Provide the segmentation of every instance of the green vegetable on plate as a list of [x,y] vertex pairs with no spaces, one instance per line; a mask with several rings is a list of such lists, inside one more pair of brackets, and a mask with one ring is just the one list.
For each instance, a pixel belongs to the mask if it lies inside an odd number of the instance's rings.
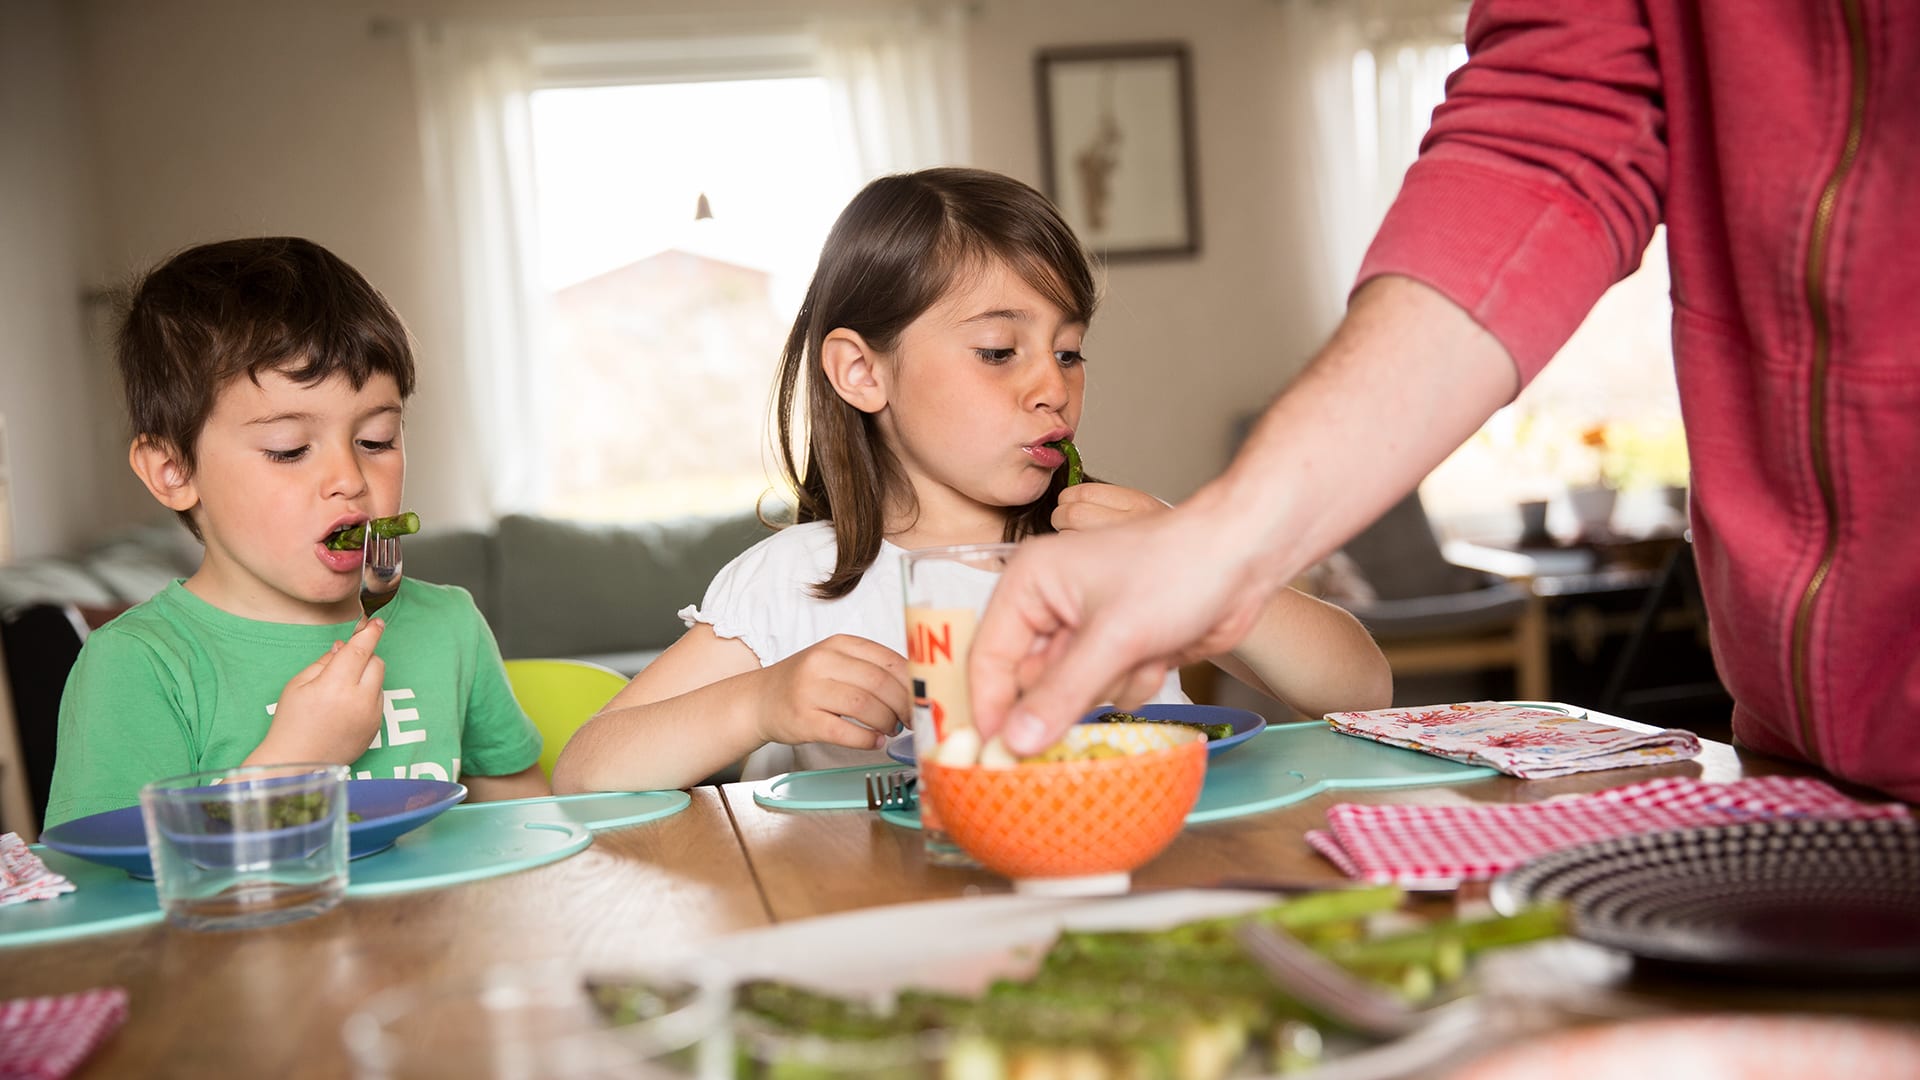
[[1209,742],[1229,738],[1233,733],[1232,723],[1211,723],[1173,719],[1152,718],[1121,711],[1112,711],[1095,718],[1095,722],[1108,723],[1137,723],[1168,724],[1194,728],[1203,732]]

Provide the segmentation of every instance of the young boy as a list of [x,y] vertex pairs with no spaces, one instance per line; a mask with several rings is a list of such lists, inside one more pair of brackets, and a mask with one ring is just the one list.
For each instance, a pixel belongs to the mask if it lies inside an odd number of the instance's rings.
[[206,549],[199,569],[91,634],[64,688],[47,825],[135,804],[145,782],[195,771],[253,764],[324,762],[350,764],[359,777],[426,777],[465,782],[475,800],[547,794],[538,764],[541,738],[511,695],[494,639],[465,590],[407,579],[377,618],[359,623],[361,552],[329,550],[322,541],[339,528],[401,511],[403,406],[415,383],[408,333],[384,298],[353,268],[314,243],[297,238],[259,238],[200,245],[174,257],[141,281],[118,337],[118,358],[133,430],[130,465],[157,500],[178,514]]

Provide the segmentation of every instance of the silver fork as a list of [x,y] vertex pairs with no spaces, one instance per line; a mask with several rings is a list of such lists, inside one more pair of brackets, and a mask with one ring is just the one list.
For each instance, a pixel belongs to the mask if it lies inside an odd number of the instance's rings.
[[886,809],[904,810],[913,805],[915,797],[913,787],[917,779],[917,770],[906,769],[865,774],[865,791],[868,808],[871,812]]
[[1276,984],[1326,1016],[1361,1033],[1381,1037],[1405,1035],[1431,1018],[1426,1011],[1412,1007],[1388,992],[1351,973],[1284,931],[1256,922],[1243,922],[1234,931],[1244,949],[1268,974]]
[[402,574],[402,553],[399,539],[375,536],[369,526],[363,545],[362,585],[360,597],[364,615],[369,618],[391,601],[399,587]]

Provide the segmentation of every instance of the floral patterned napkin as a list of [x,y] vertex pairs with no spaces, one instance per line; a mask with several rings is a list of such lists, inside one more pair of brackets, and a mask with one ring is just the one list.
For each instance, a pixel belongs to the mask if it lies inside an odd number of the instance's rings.
[[37,899],[46,899],[75,890],[75,886],[63,876],[49,869],[16,833],[0,834],[0,906]]
[[1330,725],[1339,732],[1489,767],[1524,779],[1544,779],[1582,772],[1690,760],[1699,754],[1698,736],[1679,729],[1643,732],[1578,718],[1557,710],[1485,701],[1326,714]]

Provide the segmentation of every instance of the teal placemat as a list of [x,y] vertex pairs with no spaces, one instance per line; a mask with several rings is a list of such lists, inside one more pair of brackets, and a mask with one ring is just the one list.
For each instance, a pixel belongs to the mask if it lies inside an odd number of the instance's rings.
[[869,774],[902,771],[906,766],[889,761],[868,767],[861,766],[780,774],[756,785],[753,791],[753,799],[759,805],[775,809],[796,810],[824,810],[867,809],[864,777]]
[[[349,897],[374,897],[457,884],[527,869],[562,859],[589,846],[594,831],[637,824],[670,816],[691,803],[684,791],[605,793],[469,804],[454,807],[398,840],[392,848],[349,863]],[[77,891],[52,899],[0,907],[0,947],[45,943],[140,926],[161,919],[152,881],[135,880],[125,873],[36,845],[33,850],[53,869],[75,883]]]
[[[1203,790],[1187,823],[1201,823],[1257,813],[1284,806],[1328,790],[1397,788],[1457,783],[1499,775],[1493,770],[1335,732],[1322,721],[1270,726],[1261,735],[1210,760]],[[881,811],[882,818],[894,824],[919,828],[917,808],[904,811]]]

